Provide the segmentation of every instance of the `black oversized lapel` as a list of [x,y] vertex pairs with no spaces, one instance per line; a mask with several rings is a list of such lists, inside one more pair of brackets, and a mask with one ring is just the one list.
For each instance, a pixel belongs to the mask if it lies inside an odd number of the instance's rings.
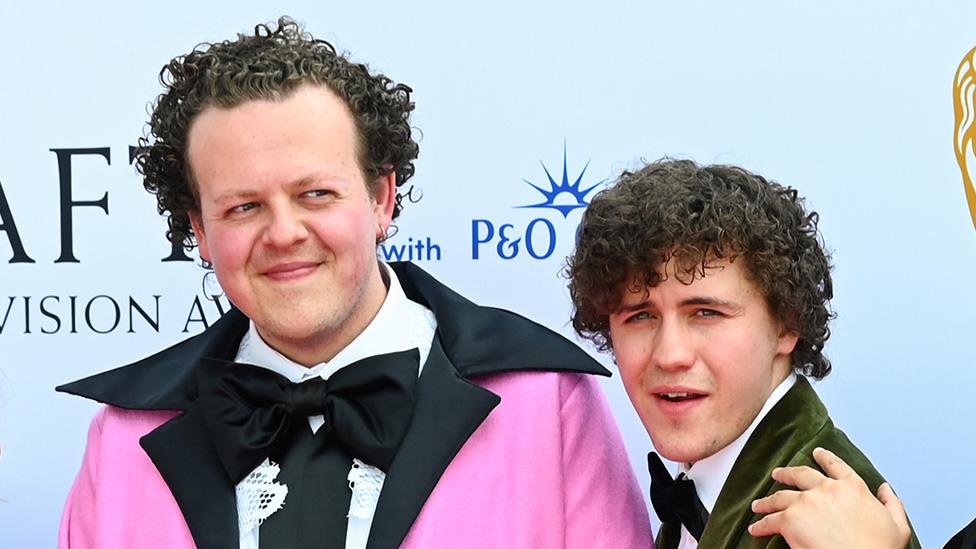
[[396,273],[406,296],[413,301],[425,305],[434,313],[444,351],[456,369],[465,377],[513,371],[534,371],[573,372],[606,376],[611,373],[579,347],[553,331],[510,311],[490,307],[478,306],[439,282],[416,265],[405,263],[389,263]]
[[232,308],[212,326],[203,332],[137,362],[59,386],[56,391],[80,396],[124,409],[149,410],[187,410],[197,398],[197,366],[206,359],[233,360],[249,324],[248,318],[236,308]]
[[731,547],[764,546],[769,542],[767,538],[753,538],[746,530],[749,524],[760,518],[751,511],[751,502],[767,494],[774,483],[770,475],[773,468],[785,464],[820,431],[829,419],[826,409],[807,380],[800,375],[794,385],[769,412],[752,433],[735,462],[715,504],[698,545],[699,549],[722,549]]
[[410,427],[387,474],[372,523],[366,549],[378,549],[400,546],[437,482],[462,446],[500,401],[498,396],[464,379],[445,354],[438,335],[434,340],[418,384],[417,404]]
[[142,437],[140,443],[169,487],[182,512],[195,543],[201,549],[230,549],[239,547],[238,523],[235,487],[220,464],[201,414],[195,407],[197,395],[197,375],[214,375],[224,361],[233,360],[248,325],[247,317],[234,308],[206,331],[139,362],[58,387],[58,391],[74,394],[122,408],[148,410],[180,410],[184,412]]
[[141,444],[170,488],[182,512],[196,545],[200,549],[235,549],[239,547],[239,533],[235,486],[225,472],[214,449],[202,415],[197,407],[193,407],[188,411],[164,424],[140,439]]

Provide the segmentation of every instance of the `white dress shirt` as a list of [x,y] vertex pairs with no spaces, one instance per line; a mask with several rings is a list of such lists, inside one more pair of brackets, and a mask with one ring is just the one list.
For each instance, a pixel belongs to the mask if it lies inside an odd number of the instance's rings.
[[[784,396],[797,380],[795,372],[791,374],[775,388],[756,417],[746,430],[731,443],[714,454],[691,465],[682,462],[679,469],[694,482],[698,496],[707,511],[711,513],[722,489],[740,453],[753,432],[775,404]],[[682,524],[679,549],[696,549],[699,543]]]
[[[271,347],[261,338],[252,322],[239,347],[236,362],[251,364],[269,369],[296,383],[300,383],[317,378],[327,379],[338,370],[366,357],[418,348],[421,370],[429,354],[436,326],[436,319],[429,309],[408,299],[404,293],[395,273],[386,264],[380,264],[390,278],[387,295],[377,314],[365,329],[330,361],[308,368],[292,361]],[[379,490],[373,489],[366,494],[354,494],[351,507],[366,496],[368,512],[349,512],[345,549],[364,549],[368,538]],[[245,530],[243,526],[240,531],[240,549],[259,549],[259,524]],[[323,415],[308,417],[311,430],[315,433],[324,423]],[[247,480],[238,485],[239,518],[244,525],[241,509],[241,491]],[[252,475],[262,470],[266,476],[272,465],[266,460]],[[372,474],[382,487],[383,472],[373,468]],[[351,476],[356,474],[356,468],[350,462]]]

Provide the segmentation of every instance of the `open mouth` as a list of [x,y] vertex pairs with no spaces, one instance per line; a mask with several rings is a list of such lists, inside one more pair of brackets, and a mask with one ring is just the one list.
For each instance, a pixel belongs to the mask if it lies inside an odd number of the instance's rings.
[[681,402],[703,398],[705,395],[696,393],[678,392],[669,392],[665,393],[658,393],[655,395],[659,398],[669,402]]

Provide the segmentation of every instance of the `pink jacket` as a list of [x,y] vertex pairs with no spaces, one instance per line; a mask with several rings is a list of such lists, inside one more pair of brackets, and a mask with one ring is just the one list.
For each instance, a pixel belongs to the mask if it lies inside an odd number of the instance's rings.
[[[441,476],[401,546],[407,548],[463,547],[472,548],[652,548],[648,514],[599,386],[590,375],[519,372],[488,376],[478,380],[479,385],[501,396],[502,400],[461,449]],[[99,411],[91,426],[84,462],[66,503],[58,547],[74,549],[105,548],[191,548],[196,547],[171,491],[139,443],[139,438],[176,415],[167,411],[130,411],[108,406]]]
[[[449,547],[484,548],[644,548],[652,545],[647,511],[602,392],[591,374],[610,374],[563,337],[510,312],[474,305],[411,264],[392,264],[408,298],[428,306],[438,319],[437,334],[419,380],[411,424],[388,471],[371,526],[367,549]],[[197,398],[197,380],[233,357],[249,322],[239,311],[231,310],[208,330],[144,360],[58,388],[108,404],[92,422],[85,458],[63,513],[60,548],[168,548],[233,549],[239,547],[234,487],[218,461]]]

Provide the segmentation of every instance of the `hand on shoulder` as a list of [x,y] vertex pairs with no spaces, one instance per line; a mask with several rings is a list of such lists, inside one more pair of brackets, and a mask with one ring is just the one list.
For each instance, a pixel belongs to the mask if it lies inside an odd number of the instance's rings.
[[887,483],[881,485],[876,498],[856,472],[832,452],[818,447],[813,454],[815,460],[827,475],[807,466],[778,468],[772,472],[773,479],[798,490],[782,490],[752,503],[753,512],[767,515],[750,526],[749,531],[755,538],[781,534],[793,549],[847,547],[890,549],[902,549],[907,545],[911,536],[911,531],[903,505]]

